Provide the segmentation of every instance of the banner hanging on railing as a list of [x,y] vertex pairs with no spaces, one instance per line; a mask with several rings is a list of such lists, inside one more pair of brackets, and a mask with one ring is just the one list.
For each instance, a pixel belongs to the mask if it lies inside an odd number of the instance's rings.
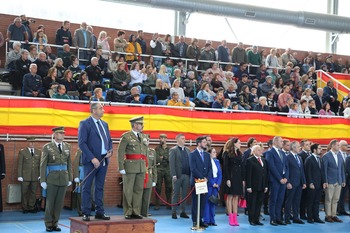
[[[256,137],[258,141],[265,142],[276,135],[291,139],[308,139],[323,143],[327,143],[332,139],[350,139],[350,120],[339,118],[320,119],[316,118],[307,119],[299,118],[290,118],[283,116],[246,112],[244,113],[228,113],[205,111],[176,109],[172,108],[124,106],[105,106],[105,113],[103,119],[108,122],[111,131],[112,137],[119,138],[121,134],[130,129],[129,119],[135,116],[144,115],[144,132],[150,134],[152,138],[158,138],[160,133],[167,133],[169,138],[174,139],[178,133],[184,133],[187,139],[194,139],[200,135],[211,135],[213,140],[219,142],[223,142],[232,136],[240,137],[242,141],[246,141],[250,137]],[[56,101],[41,99],[0,98],[0,134],[41,135],[47,135],[52,133],[51,128],[57,126],[65,126],[67,136],[77,136],[79,122],[89,116],[89,104],[83,103],[75,103]]]

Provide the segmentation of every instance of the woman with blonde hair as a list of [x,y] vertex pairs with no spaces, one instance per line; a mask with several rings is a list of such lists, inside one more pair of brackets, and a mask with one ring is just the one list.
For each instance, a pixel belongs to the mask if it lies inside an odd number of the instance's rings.
[[232,138],[227,141],[224,147],[223,152],[223,174],[224,188],[224,192],[227,196],[226,203],[227,211],[229,215],[229,224],[232,226],[240,226],[237,219],[238,203],[239,198],[243,195],[244,185],[245,185],[244,172],[244,166],[242,162],[242,154],[240,150],[241,144],[239,138]]
[[102,57],[107,60],[108,60],[110,53],[110,49],[109,40],[112,38],[109,36],[107,36],[107,32],[103,31],[102,30],[99,34],[97,42],[97,47],[103,48],[101,49],[103,50]]
[[157,98],[157,104],[160,105],[166,105],[169,97],[170,96],[170,92],[168,84],[162,81],[162,79],[157,79],[156,84],[155,94]]
[[48,73],[47,77],[44,78],[42,84],[43,82],[43,87],[44,89],[43,94],[47,95],[45,96],[51,98],[52,96],[56,91],[56,89],[59,83],[57,79],[57,70],[55,67],[51,67],[48,71]]
[[167,69],[165,65],[161,65],[159,71],[157,75],[157,79],[161,79],[164,83],[167,83],[169,87],[171,86],[170,82],[169,75],[166,73]]

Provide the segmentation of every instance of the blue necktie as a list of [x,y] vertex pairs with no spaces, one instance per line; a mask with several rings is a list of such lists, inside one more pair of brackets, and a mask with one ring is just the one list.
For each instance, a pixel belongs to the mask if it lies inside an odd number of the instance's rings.
[[204,161],[204,155],[202,150],[200,153],[203,163]]
[[300,166],[300,161],[297,154],[296,156],[295,154],[295,160],[296,158],[299,168]]
[[106,135],[100,123],[100,121],[97,121],[98,129],[99,127],[100,134],[102,137],[104,144],[106,150],[108,151],[108,143]]

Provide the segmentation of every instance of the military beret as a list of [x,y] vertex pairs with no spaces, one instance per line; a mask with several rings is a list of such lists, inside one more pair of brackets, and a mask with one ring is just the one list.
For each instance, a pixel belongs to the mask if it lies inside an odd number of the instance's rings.
[[65,128],[63,127],[56,127],[51,130],[55,133],[65,133]]
[[34,142],[36,138],[32,136],[29,136],[25,139],[29,142]]
[[144,117],[143,116],[140,116],[132,118],[128,121],[130,121],[130,123],[142,123],[143,125],[143,121]]
[[160,136],[158,137],[163,138],[167,138],[167,135],[165,134],[160,134]]

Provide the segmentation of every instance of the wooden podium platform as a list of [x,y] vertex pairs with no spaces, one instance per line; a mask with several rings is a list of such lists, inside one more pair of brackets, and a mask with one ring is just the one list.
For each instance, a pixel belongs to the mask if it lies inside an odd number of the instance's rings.
[[148,218],[140,219],[132,219],[128,220],[123,217],[125,216],[111,216],[111,220],[94,220],[94,216],[90,216],[91,220],[88,222],[82,221],[82,217],[70,217],[71,224],[70,229],[70,233],[97,233],[101,232],[106,233],[121,233],[119,232],[128,233],[136,233],[140,232],[145,233],[155,233],[155,226],[156,220]]

